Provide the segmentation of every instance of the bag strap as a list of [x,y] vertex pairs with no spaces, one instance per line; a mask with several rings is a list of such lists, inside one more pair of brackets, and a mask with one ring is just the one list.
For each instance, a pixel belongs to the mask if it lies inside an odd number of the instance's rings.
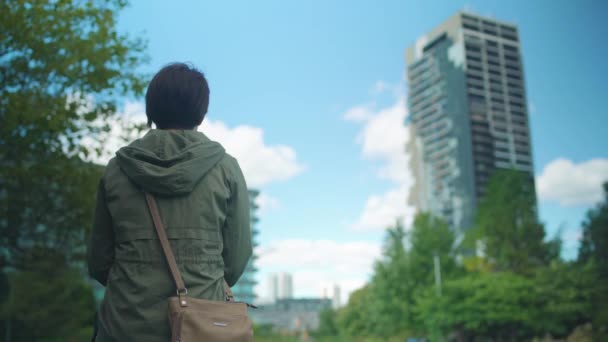
[[[164,254],[170,271],[177,289],[177,293],[180,298],[180,304],[185,305],[186,304],[185,300],[181,300],[181,296],[187,294],[187,289],[184,284],[183,280],[166,234],[165,226],[161,219],[156,200],[150,193],[144,192],[147,204],[152,217],[156,232],[160,241],[161,247]],[[226,301],[234,301],[234,297],[232,292],[224,278],[223,283],[226,299]]]

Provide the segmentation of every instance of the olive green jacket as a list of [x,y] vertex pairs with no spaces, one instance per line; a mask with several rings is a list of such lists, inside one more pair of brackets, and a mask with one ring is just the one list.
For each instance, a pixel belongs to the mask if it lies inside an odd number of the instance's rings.
[[245,181],[237,161],[225,152],[221,145],[208,139],[204,134],[196,131],[166,130],[150,130],[144,137],[119,150],[109,163],[99,184],[93,230],[88,249],[89,274],[107,288],[99,310],[99,333],[96,341],[168,341],[170,337],[167,314],[167,298],[174,295],[176,290],[159,243],[142,191],[150,192],[156,197],[172,248],[190,296],[223,301],[223,278],[232,286],[239,279],[252,253],[248,193]]

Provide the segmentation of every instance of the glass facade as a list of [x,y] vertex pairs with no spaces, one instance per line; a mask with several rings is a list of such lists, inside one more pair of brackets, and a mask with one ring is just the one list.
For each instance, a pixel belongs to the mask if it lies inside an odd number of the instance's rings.
[[408,98],[410,116],[407,123],[411,133],[408,151],[411,155],[411,168],[416,179],[408,202],[421,211],[429,211],[444,218],[453,229],[464,230],[472,226],[478,201],[484,194],[491,173],[498,168],[508,168],[528,172],[533,180],[533,172],[523,75],[517,30],[515,26],[466,13],[458,13],[429,33],[421,37],[406,53],[409,89]]
[[255,202],[257,197],[259,196],[259,191],[255,190],[249,190],[250,208],[250,215],[252,235],[252,244],[254,252],[246,267],[245,271],[236,284],[231,288],[236,299],[240,301],[244,301],[248,303],[254,303],[256,296],[254,288],[257,283],[255,276],[258,270],[255,266],[255,261],[257,258],[255,251],[258,245],[257,242],[257,236],[259,233],[257,229],[257,225],[258,219],[256,215],[258,207]]
[[415,154],[418,158],[413,163],[417,169],[416,176],[418,191],[424,192],[424,200],[416,206],[423,210],[432,212],[446,219],[452,227],[464,227],[472,222],[472,213],[470,209],[474,201],[472,194],[473,181],[470,164],[471,156],[470,127],[465,119],[468,109],[463,85],[465,77],[461,45],[445,33],[440,35],[424,46],[421,57],[408,67],[409,93],[410,128],[413,133],[412,149],[416,149]]

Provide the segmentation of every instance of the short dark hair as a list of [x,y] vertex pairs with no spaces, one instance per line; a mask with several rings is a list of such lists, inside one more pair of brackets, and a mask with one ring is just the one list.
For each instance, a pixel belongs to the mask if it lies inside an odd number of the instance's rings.
[[154,123],[158,129],[191,129],[201,124],[208,110],[210,89],[203,73],[190,65],[182,63],[172,63],[162,68],[153,78],[148,87],[146,95],[146,112],[149,127]]

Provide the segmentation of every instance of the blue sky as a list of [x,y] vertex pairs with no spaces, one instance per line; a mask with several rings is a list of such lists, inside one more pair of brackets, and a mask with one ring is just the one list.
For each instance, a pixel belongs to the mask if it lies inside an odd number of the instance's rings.
[[[383,176],[383,170],[394,169],[403,162],[396,154],[405,129],[397,123],[406,113],[402,100],[406,93],[404,51],[416,39],[462,8],[513,23],[519,26],[530,113],[534,159],[537,176],[543,176],[544,189],[540,198],[540,213],[550,235],[562,226],[562,236],[566,238],[564,255],[571,258],[576,252],[576,237],[581,219],[599,192],[594,188],[599,179],[608,179],[608,151],[606,97],[608,93],[607,26],[603,21],[608,3],[601,1],[298,1],[225,1],[221,2],[137,0],[120,16],[120,30],[148,38],[151,63],[141,68],[151,74],[170,61],[190,61],[205,72],[210,82],[211,96],[208,130],[247,164],[244,168],[248,181],[261,189],[264,197],[260,214],[260,296],[265,297],[265,278],[269,272],[286,271],[294,272],[296,296],[313,296],[336,282],[348,292],[364,282],[380,249],[383,234],[382,227],[373,227],[373,217],[390,215],[405,206],[405,198],[398,199],[409,182],[406,169],[403,176]],[[577,195],[575,203],[565,203],[571,194]]]

